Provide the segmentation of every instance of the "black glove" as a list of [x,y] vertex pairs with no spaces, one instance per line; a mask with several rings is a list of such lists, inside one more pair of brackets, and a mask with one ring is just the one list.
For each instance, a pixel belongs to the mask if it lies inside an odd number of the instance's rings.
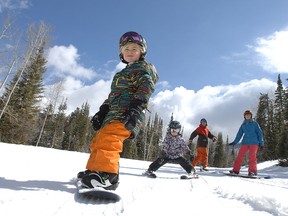
[[142,109],[140,105],[140,103],[132,103],[130,107],[123,113],[122,118],[122,122],[127,130],[132,130],[136,127],[137,123],[139,120],[140,115],[142,111]]
[[228,144],[230,146],[235,144],[233,142]]
[[259,149],[262,150],[263,150],[264,146],[265,145],[259,145]]
[[103,104],[105,105],[101,105],[99,111],[92,117],[91,121],[93,129],[96,131],[100,129],[103,122],[106,116],[109,111],[109,105],[107,104]]

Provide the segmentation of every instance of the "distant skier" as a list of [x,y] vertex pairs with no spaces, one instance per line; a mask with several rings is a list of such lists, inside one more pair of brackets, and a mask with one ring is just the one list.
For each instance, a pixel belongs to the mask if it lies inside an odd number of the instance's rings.
[[119,180],[119,165],[120,153],[123,147],[123,141],[127,139],[132,139],[137,135],[144,120],[144,111],[147,107],[150,98],[155,89],[155,84],[158,79],[157,71],[153,65],[145,61],[147,49],[146,42],[142,36],[136,32],[127,32],[121,36],[119,43],[119,56],[121,61],[126,64],[126,67],[114,75],[109,96],[100,107],[99,112],[96,113],[91,120],[93,127],[97,132],[93,139],[90,147],[91,153],[86,166],[87,170],[79,172],[77,176],[85,187],[90,188],[101,187],[108,190],[116,190]]
[[148,176],[149,177],[155,178],[156,176],[154,172],[158,170],[159,168],[167,163],[176,163],[180,165],[188,174],[189,175],[195,174],[195,170],[191,163],[186,160],[183,156],[183,155],[186,151],[191,152],[187,144],[180,134],[181,126],[180,122],[176,121],[171,121],[169,125],[169,129],[162,143],[161,147],[161,151],[159,156],[155,161],[151,163],[148,169],[144,174]]
[[235,145],[239,142],[243,135],[242,143],[238,154],[233,166],[233,168],[230,172],[230,173],[239,174],[241,167],[243,159],[247,152],[249,151],[249,162],[248,175],[251,176],[256,176],[257,174],[257,159],[256,154],[257,156],[258,147],[263,149],[264,144],[262,131],[259,125],[252,117],[252,113],[249,109],[244,112],[244,120],[240,127],[236,136],[233,142],[232,142],[228,145]]
[[198,137],[197,144],[196,148],[197,154],[193,161],[192,162],[192,166],[194,167],[199,163],[201,163],[203,167],[202,169],[205,171],[208,171],[207,167],[208,165],[208,138],[212,139],[213,142],[217,141],[217,137],[212,134],[207,127],[207,120],[204,118],[203,117],[200,121],[200,123],[199,127],[194,130],[191,134],[189,140],[190,144],[197,135]]

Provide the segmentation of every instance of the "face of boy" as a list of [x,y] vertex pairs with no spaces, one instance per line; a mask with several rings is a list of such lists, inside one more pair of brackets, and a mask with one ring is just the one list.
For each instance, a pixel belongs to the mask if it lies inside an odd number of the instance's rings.
[[134,62],[139,60],[141,55],[141,48],[138,44],[134,43],[130,43],[130,42],[128,43],[121,48],[121,52],[125,61],[130,62]]
[[172,136],[177,136],[179,134],[180,130],[181,129],[171,129],[170,132]]

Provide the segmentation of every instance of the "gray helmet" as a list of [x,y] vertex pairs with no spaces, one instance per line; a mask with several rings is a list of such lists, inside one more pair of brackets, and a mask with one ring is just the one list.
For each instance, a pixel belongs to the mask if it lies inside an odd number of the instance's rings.
[[176,121],[171,121],[169,125],[169,128],[172,129],[181,129],[181,125],[180,122]]

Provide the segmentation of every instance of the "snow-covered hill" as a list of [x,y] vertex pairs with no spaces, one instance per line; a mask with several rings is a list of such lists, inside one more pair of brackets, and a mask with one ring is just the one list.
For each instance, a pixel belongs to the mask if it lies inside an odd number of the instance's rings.
[[[123,199],[117,203],[104,204],[99,201],[83,200],[76,194],[75,179],[77,172],[84,169],[88,158],[89,154],[65,151],[38,147],[0,143],[0,216],[16,215],[43,216],[106,215],[110,216],[119,215],[139,216],[144,215],[163,215],[168,216],[173,215],[219,215],[223,216],[248,215],[288,215],[288,168],[283,168],[275,165],[276,161],[265,162],[258,165],[259,173],[272,175],[272,179],[251,180],[225,176],[221,173],[225,169],[209,168],[215,173],[200,173],[200,179],[182,180],[176,178],[184,172],[179,165],[167,164],[156,173],[160,177],[156,179],[150,179],[141,175],[151,162],[124,159],[120,160],[120,184],[117,191]],[[247,167],[241,169],[247,172]]]

